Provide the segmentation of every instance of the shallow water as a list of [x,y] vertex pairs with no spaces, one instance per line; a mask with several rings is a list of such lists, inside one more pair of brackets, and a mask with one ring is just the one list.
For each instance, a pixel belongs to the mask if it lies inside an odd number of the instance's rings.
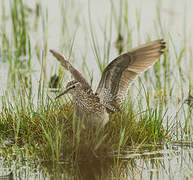
[[[146,1],[139,0],[135,1],[128,1],[129,13],[129,28],[132,33],[132,38],[131,46],[133,47],[144,42],[149,35],[154,39],[162,36],[161,29],[156,30],[157,23],[157,12],[160,7],[161,19],[165,32],[168,36],[170,57],[170,67],[168,67],[168,77],[172,78],[168,84],[168,91],[173,88],[172,95],[166,97],[164,125],[171,124],[177,124],[182,128],[172,130],[170,136],[178,142],[158,146],[154,152],[149,146],[139,149],[132,149],[129,147],[121,151],[119,161],[114,155],[109,155],[102,158],[85,160],[86,162],[75,163],[69,162],[62,162],[56,166],[52,162],[32,163],[25,160],[9,162],[2,158],[0,170],[2,176],[12,171],[15,178],[22,179],[90,179],[96,177],[99,179],[131,179],[193,179],[193,147],[192,142],[193,134],[192,111],[191,107],[184,103],[193,87],[192,55],[193,29],[192,17],[193,1],[189,0],[183,1],[178,0],[168,1],[167,0],[159,1],[152,0]],[[41,9],[40,24],[36,30],[32,29],[35,16],[35,11],[36,5],[40,1],[26,1],[26,3],[31,10],[30,27],[29,34],[32,46],[32,66],[35,71],[33,74],[34,92],[36,98],[36,87],[38,87],[41,66],[36,55],[35,46],[39,48],[42,54],[44,47],[44,35],[41,24],[48,11],[47,32],[46,36],[48,49],[55,49],[64,53],[66,58],[69,58],[78,69],[83,71],[82,64],[84,57],[89,68],[93,73],[94,80],[92,85],[95,90],[100,77],[100,73],[96,63],[96,58],[92,49],[92,44],[89,23],[88,2],[83,0],[79,1],[58,1],[41,1],[40,5]],[[110,25],[111,5],[108,1],[99,0],[97,1],[90,1],[91,21],[100,51],[100,58],[103,59],[104,37],[105,26],[107,26],[107,40],[110,36],[108,29]],[[3,96],[5,91],[9,90],[7,86],[9,66],[3,56],[0,56],[0,96]],[[160,100],[155,98],[157,90],[152,83],[157,81],[154,76],[152,81],[142,75],[141,79],[145,88],[150,94],[151,105],[156,107]],[[137,79],[130,88],[130,94],[134,102],[141,100],[146,111],[145,93],[140,91],[142,86]],[[110,54],[109,61],[113,60],[118,55],[115,45],[117,38],[117,25],[113,23]],[[46,69],[47,81],[55,72],[59,65],[53,59],[50,53],[48,53]],[[176,62],[176,55],[169,36],[172,36],[178,55],[182,48],[186,47],[187,51],[182,58],[179,67]],[[9,1],[6,1],[7,23],[7,34],[11,40],[11,23],[9,11]],[[188,122],[188,134],[180,131],[185,125],[188,114],[191,116]],[[140,13],[140,32],[137,31],[137,13]],[[113,1],[115,7],[115,11],[118,15],[119,9],[119,1]],[[75,38],[71,57],[69,51],[74,34]],[[151,68],[147,74],[149,76],[154,75],[154,70]],[[66,21],[64,33],[62,31],[61,24]],[[125,42],[124,51],[129,49],[129,45]],[[49,92],[51,97],[55,97],[55,94]],[[68,73],[64,79],[70,79]],[[160,75],[165,75],[162,71]],[[136,108],[139,103],[135,103]],[[62,13],[65,17],[63,20]],[[64,7],[63,11],[60,7]]]
[[140,179],[193,179],[193,173],[192,169],[193,165],[193,146],[192,142],[188,142],[184,143],[173,143],[162,145],[154,146],[146,146],[138,148],[132,149],[130,146],[120,153],[118,160],[116,151],[113,156],[109,154],[101,157],[84,159],[83,156],[81,161],[70,162],[68,161],[61,161],[56,164],[53,162],[47,161],[43,161],[40,163],[37,161],[33,163],[24,160],[8,162],[1,163],[0,171],[0,175],[4,175],[8,174],[12,171],[14,179],[82,179],[86,180],[93,179]]

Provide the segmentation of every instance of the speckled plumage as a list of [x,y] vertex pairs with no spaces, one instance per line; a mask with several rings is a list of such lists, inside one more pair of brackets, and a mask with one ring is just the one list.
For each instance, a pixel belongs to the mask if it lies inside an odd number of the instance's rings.
[[74,97],[74,99],[75,109],[77,117],[81,118],[79,119],[84,119],[85,123],[84,121],[85,126],[95,126],[99,125],[103,126],[107,123],[109,119],[109,115],[107,112],[106,107],[102,104],[100,103],[100,99],[95,95],[92,93],[88,93],[82,90],[82,89],[78,89],[80,90],[77,90],[77,95],[72,97]]
[[85,126],[96,126],[100,125],[104,126],[109,120],[109,112],[119,111],[121,102],[124,100],[127,94],[129,83],[139,75],[153,65],[156,61],[163,53],[166,47],[166,42],[162,39],[153,41],[140,46],[126,53],[121,55],[111,62],[104,70],[100,81],[95,94],[93,92],[89,84],[84,78],[69,62],[64,59],[62,55],[53,50],[50,50],[51,52],[61,64],[66,69],[71,73],[75,80],[68,83],[64,92],[57,97],[69,92],[73,95],[75,107],[76,114],[78,119],[83,119]]
[[74,81],[71,81],[67,84],[66,89],[68,89],[68,93],[72,94],[73,98],[74,108],[75,106],[76,117],[80,119],[80,120],[84,119],[84,125],[85,127],[89,127],[94,126],[94,127],[98,126],[102,126],[102,127],[107,123],[109,119],[109,115],[107,112],[106,107],[102,104],[100,102],[100,98],[99,100],[98,96],[93,93],[92,89],[89,88],[84,90],[81,83],[76,81],[77,80],[72,80]]

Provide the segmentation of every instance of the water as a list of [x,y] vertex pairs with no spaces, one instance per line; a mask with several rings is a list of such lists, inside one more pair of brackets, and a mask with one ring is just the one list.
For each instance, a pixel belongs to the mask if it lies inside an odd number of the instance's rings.
[[155,146],[149,146],[132,149],[130,146],[120,153],[119,159],[117,159],[116,152],[112,153],[115,155],[111,155],[95,158],[90,158],[86,159],[83,157],[82,161],[76,162],[62,161],[56,165],[53,164],[53,162],[46,161],[30,163],[26,161],[14,162],[14,161],[7,163],[1,163],[1,174],[9,174],[11,169],[12,170],[14,178],[29,179],[85,179],[83,180],[96,179],[175,179],[179,180],[184,179],[193,179],[192,165],[193,167],[193,146],[192,142],[188,142],[184,143],[175,143],[162,145],[158,145],[155,149]]
[[[172,95],[167,100],[165,107],[165,126],[169,123],[179,124],[179,132],[172,130],[170,135],[177,143],[165,144],[159,146],[154,150],[150,147],[140,149],[132,149],[129,147],[121,151],[119,160],[111,154],[105,156],[97,159],[85,159],[79,162],[63,161],[59,164],[55,165],[51,162],[29,162],[25,159],[7,161],[2,158],[0,171],[3,176],[12,171],[15,178],[22,179],[92,179],[96,178],[101,179],[193,179],[193,150],[192,139],[193,135],[192,130],[192,112],[189,105],[183,103],[192,89],[193,83],[192,49],[193,35],[192,37],[193,28],[192,17],[193,1],[189,0],[183,1],[177,0],[169,1],[165,0],[161,1],[156,1],[152,0],[146,1],[138,0],[136,1],[121,1],[129,3],[128,28],[132,31],[131,46],[134,47],[144,42],[149,35],[154,39],[163,35],[158,25],[157,11],[161,10],[161,19],[164,31],[168,35],[170,58],[170,63],[167,74],[171,79],[169,83],[167,82],[168,87],[167,92],[172,89]],[[31,10],[29,25],[29,34],[32,46],[32,68],[35,70],[33,78],[34,87],[38,87],[41,65],[41,58],[39,63],[36,51],[39,47],[40,57],[46,44],[49,49],[54,49],[62,52],[72,61],[74,66],[83,71],[82,64],[84,57],[88,66],[93,73],[94,80],[92,85],[95,90],[100,79],[100,74],[92,47],[89,19],[89,5],[90,9],[92,26],[100,53],[100,58],[103,59],[104,41],[104,32],[106,27],[106,42],[110,37],[110,23],[111,12],[115,16],[119,17],[119,1],[112,1],[114,4],[114,12],[111,11],[111,2],[101,0],[95,1],[62,1],[58,0],[56,1],[26,1],[26,3]],[[9,90],[7,86],[9,66],[7,62],[2,62],[5,56],[0,56],[0,96],[3,96],[5,91]],[[117,27],[119,23],[117,17],[116,22],[112,24],[111,46],[109,58],[110,61],[117,57],[118,54],[115,45],[117,38]],[[142,104],[146,107],[144,93],[139,90],[142,86],[137,79],[132,85],[130,90],[133,100],[137,102],[142,98]],[[158,92],[151,80],[141,76],[142,81],[151,96],[151,105],[156,107],[157,99],[153,97]],[[49,52],[47,58],[46,70],[47,82],[59,66]],[[6,26],[8,37],[11,41],[13,38],[11,34],[11,23],[9,9],[9,1],[5,2],[7,21]],[[38,28],[34,30],[35,12],[38,3],[40,3],[41,13]],[[187,48],[180,63],[176,63],[176,53],[179,54],[183,47]],[[189,113],[190,117],[188,123],[188,127],[189,135],[181,131],[185,125]],[[138,27],[136,13],[140,18],[140,30],[137,31]],[[46,32],[43,31],[42,24],[43,19],[46,21]],[[124,51],[129,49],[128,43],[124,42]],[[70,50],[73,37],[75,37],[71,55]],[[154,74],[154,70],[150,69],[147,75]],[[174,42],[176,50],[173,48],[170,36]],[[129,38],[124,31],[123,29],[124,39]],[[62,23],[66,24],[65,28],[62,33]],[[46,14],[48,11],[48,20],[46,20]],[[65,78],[70,79],[68,73]],[[182,137],[183,142],[178,143]],[[0,17],[2,17],[2,11],[0,11]],[[153,82],[157,82],[153,76]],[[87,78],[88,73],[84,72]],[[50,96],[55,96],[55,94],[50,94]],[[160,74],[164,76],[164,72]]]

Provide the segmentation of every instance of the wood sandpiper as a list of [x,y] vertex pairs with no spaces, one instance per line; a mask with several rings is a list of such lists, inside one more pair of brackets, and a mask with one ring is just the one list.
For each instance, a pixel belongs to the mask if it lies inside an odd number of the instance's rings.
[[69,92],[73,97],[73,101],[75,106],[76,117],[80,119],[84,120],[84,125],[90,127],[94,127],[99,126],[104,127],[109,120],[109,113],[112,112],[119,111],[121,103],[125,98],[127,94],[129,85],[131,81],[135,79],[139,74],[145,71],[155,63],[160,57],[163,54],[166,47],[166,42],[162,39],[154,41],[142,45],[129,51],[126,53],[121,55],[112,61],[104,70],[100,81],[97,88],[96,92],[94,93],[89,84],[79,71],[78,71],[61,55],[53,50],[49,50],[67,71],[68,70],[73,76],[74,80],[69,82],[66,87],[66,90],[57,97],[57,98]]

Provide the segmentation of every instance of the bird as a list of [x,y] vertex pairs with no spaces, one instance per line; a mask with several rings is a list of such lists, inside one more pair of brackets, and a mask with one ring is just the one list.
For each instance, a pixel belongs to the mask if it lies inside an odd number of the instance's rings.
[[93,91],[91,87],[87,81],[78,70],[73,67],[62,55],[54,50],[50,49],[50,51],[52,54],[60,63],[66,70],[70,72],[74,79],[67,83],[65,91],[58,95],[56,98],[58,98],[68,93],[73,96],[73,101],[76,115],[77,119],[82,120],[85,127],[99,127],[103,128],[107,124],[109,120],[109,114],[115,112],[120,111],[120,107],[127,95],[130,83],[140,74],[145,71],[153,65],[160,57],[164,52],[166,48],[166,41],[163,39],[159,39],[154,41],[146,43],[135,48],[119,56],[112,61],[107,66],[102,73],[102,76],[100,80],[97,88],[95,92]]

